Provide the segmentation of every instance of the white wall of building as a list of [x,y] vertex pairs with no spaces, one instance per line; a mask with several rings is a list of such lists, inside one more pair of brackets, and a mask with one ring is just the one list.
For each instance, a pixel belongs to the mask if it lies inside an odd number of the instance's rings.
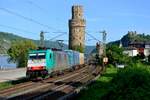
[[134,57],[132,56],[137,56],[138,52],[137,50],[124,50],[123,53],[128,55],[129,56]]
[[132,56],[137,56],[138,52],[137,50],[132,50],[132,54],[133,52]]
[[[138,52],[137,50],[124,50],[123,53],[128,55],[129,56],[133,57],[136,56],[137,56]],[[149,56],[150,54],[150,47],[149,49],[147,48],[144,49],[144,54],[145,56]]]
[[149,56],[150,54],[150,49],[146,49],[145,47],[144,52],[145,56]]
[[145,48],[149,48],[150,50],[150,45],[145,45]]

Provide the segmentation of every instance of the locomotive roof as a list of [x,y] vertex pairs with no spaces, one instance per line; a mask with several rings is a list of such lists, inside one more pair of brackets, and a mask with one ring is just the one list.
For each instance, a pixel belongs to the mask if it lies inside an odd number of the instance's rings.
[[30,50],[29,53],[38,53],[36,52],[41,53],[49,51],[53,51],[50,49],[46,49],[48,50]]

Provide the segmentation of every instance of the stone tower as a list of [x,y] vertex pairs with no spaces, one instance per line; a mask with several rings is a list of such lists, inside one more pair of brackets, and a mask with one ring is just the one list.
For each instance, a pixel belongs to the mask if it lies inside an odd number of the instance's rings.
[[85,45],[84,41],[85,43],[85,19],[83,19],[83,7],[79,5],[75,5],[77,6],[72,6],[72,19],[69,20],[69,49],[75,50],[77,51],[84,52]]

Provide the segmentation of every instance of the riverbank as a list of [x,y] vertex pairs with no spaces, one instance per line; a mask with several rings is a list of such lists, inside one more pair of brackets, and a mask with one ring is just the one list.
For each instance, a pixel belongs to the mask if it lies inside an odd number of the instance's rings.
[[18,79],[26,76],[26,68],[19,68],[15,69],[3,70],[0,70],[0,82],[4,82],[8,81],[17,80]]
[[9,56],[7,55],[0,55],[0,70],[11,69],[15,69],[16,67],[16,63],[10,62],[8,62]]

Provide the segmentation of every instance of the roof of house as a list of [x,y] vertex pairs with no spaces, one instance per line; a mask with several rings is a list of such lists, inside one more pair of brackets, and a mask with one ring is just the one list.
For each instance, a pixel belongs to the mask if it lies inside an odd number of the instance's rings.
[[146,45],[150,45],[150,41],[145,42],[141,41],[143,42],[133,41],[135,42],[130,42],[129,45],[133,45],[136,44],[139,45],[137,44]]
[[123,49],[128,50],[137,50],[137,48],[133,47],[126,47]]

